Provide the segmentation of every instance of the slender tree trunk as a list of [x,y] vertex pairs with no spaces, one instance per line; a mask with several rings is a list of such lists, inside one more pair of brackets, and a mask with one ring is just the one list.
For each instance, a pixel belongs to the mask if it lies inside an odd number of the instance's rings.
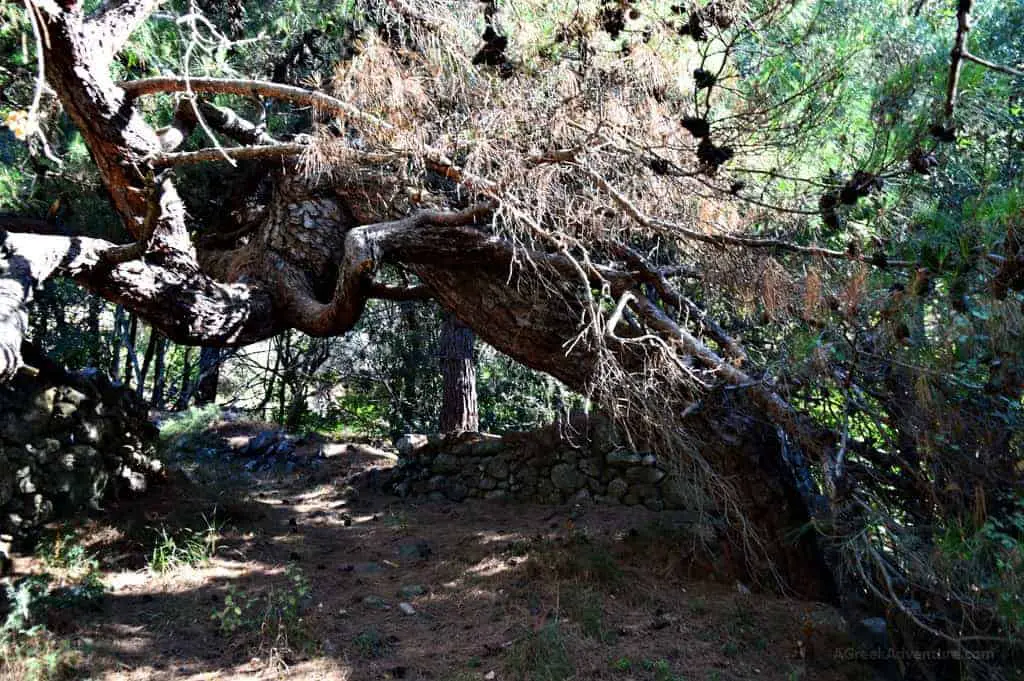
[[183,410],[187,408],[189,400],[191,396],[191,366],[193,347],[186,347],[183,362],[183,367],[180,386],[175,406],[176,410]]
[[48,287],[44,287],[39,293],[37,300],[37,306],[39,313],[33,316],[40,319],[30,318],[30,326],[32,333],[32,337],[34,344],[41,348],[45,348],[45,341],[49,333],[48,327],[51,316],[51,297],[47,292]]
[[443,396],[440,417],[440,431],[445,433],[479,430],[479,421],[476,382],[476,369],[473,356],[474,336],[472,330],[451,313],[446,313],[439,340],[440,362],[443,380]]
[[265,412],[269,403],[273,399],[275,384],[278,378],[277,374],[279,370],[281,361],[279,349],[275,354],[273,370],[269,370],[269,361],[268,364],[268,378],[266,379],[264,396],[256,410],[260,418],[264,418]]
[[54,315],[55,325],[55,329],[58,333],[65,328],[67,324],[65,302],[59,298],[59,293],[55,285],[50,292],[50,305]]
[[302,418],[307,409],[307,396],[306,391],[303,386],[295,385],[288,405],[287,412],[284,418],[284,425],[289,430],[295,430],[301,423]]
[[124,363],[123,381],[126,388],[131,386],[133,373],[133,370],[137,364],[136,348],[136,344],[138,328],[138,319],[137,315],[129,312],[127,332],[125,338],[125,343],[126,355]]
[[406,327],[402,358],[402,388],[399,399],[398,411],[404,431],[409,432],[415,430],[415,421],[417,414],[417,380],[423,358],[422,337],[422,331],[416,311],[416,303],[406,302],[399,305],[401,317]]
[[156,330],[151,328],[146,348],[138,382],[136,388],[136,392],[140,399],[144,397],[144,390],[149,371],[153,360],[158,340],[158,334]]
[[155,359],[153,389],[151,401],[152,406],[158,409],[163,407],[165,396],[166,372],[166,351],[168,344],[168,339],[160,333],[154,329],[153,333],[157,335],[157,345]]
[[93,295],[89,295],[88,303],[87,324],[90,346],[90,363],[95,367],[99,367],[103,366],[104,352],[100,328],[100,316],[103,306],[103,301],[99,296]]
[[117,305],[115,310],[111,349],[110,376],[115,381],[121,381],[121,376],[120,350],[122,344],[125,313],[125,308],[121,305]]
[[279,347],[279,358],[281,358],[282,370],[281,378],[278,388],[278,408],[276,416],[276,420],[283,425],[285,419],[286,403],[286,395],[287,389],[294,376],[294,369],[290,352],[291,331],[287,331],[282,335]]
[[197,405],[204,405],[216,402],[219,381],[220,363],[220,352],[217,348],[203,347],[200,354],[198,383],[195,394]]

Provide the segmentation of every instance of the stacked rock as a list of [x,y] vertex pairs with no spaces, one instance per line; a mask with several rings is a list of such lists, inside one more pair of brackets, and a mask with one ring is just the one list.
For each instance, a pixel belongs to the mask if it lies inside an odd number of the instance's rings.
[[652,510],[687,508],[693,501],[691,488],[681,476],[675,475],[651,453],[634,451],[621,445],[615,429],[598,416],[586,420],[576,419],[573,428],[554,425],[534,431],[496,435],[472,433],[445,436],[433,435],[405,435],[397,443],[400,459],[398,466],[387,473],[385,487],[399,496],[425,496],[437,500],[461,501],[467,498],[503,499],[552,504],[574,501],[591,501],[602,504],[643,505]]
[[9,550],[9,543],[29,536],[45,522],[89,509],[98,509],[105,498],[113,494],[145,491],[148,476],[162,469],[160,461],[155,457],[157,430],[148,420],[147,406],[132,391],[112,383],[98,371],[67,372],[51,368],[38,374],[21,373],[13,380],[0,386],[0,551]]

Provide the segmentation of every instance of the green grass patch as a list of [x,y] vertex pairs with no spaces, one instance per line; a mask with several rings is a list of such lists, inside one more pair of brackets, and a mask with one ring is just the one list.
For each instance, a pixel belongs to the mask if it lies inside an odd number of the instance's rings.
[[563,593],[563,607],[569,618],[579,626],[582,634],[589,638],[595,639],[603,643],[612,643],[615,639],[615,633],[605,625],[604,612],[604,596],[601,592],[585,586],[574,586],[566,589]]
[[574,676],[575,670],[568,653],[563,632],[557,622],[548,624],[536,631],[532,631],[518,639],[507,653],[505,665],[511,678],[527,681],[564,681]]
[[214,520],[208,520],[203,516],[206,526],[200,529],[186,528],[171,532],[166,526],[155,529],[156,540],[148,561],[148,568],[156,573],[162,574],[184,566],[193,567],[208,563],[216,553],[221,534],[221,529]]
[[160,427],[160,438],[164,443],[169,442],[183,435],[194,436],[198,435],[210,427],[220,419],[221,413],[220,407],[214,404],[192,407],[185,411],[167,418]]

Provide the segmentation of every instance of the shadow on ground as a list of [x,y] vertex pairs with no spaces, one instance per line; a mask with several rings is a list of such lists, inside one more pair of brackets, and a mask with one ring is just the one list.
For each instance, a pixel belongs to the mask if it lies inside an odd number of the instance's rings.
[[[492,502],[420,503],[353,489],[346,483],[354,473],[373,465],[391,465],[371,448],[337,446],[316,451],[317,465],[251,471],[234,461],[209,461],[173,476],[145,497],[111,505],[105,516],[66,527],[98,561],[107,592],[97,610],[75,609],[52,616],[51,628],[81,654],[75,679],[435,679],[441,681],[480,679],[654,679],[866,679],[870,671],[842,660],[848,645],[838,615],[827,606],[741,592],[736,585],[703,580],[714,576],[714,564],[692,560],[693,529],[672,515],[635,508],[540,507]],[[20,557],[15,568],[22,573],[44,570],[38,558]],[[216,545],[189,553],[187,540],[210,538],[216,529]]]

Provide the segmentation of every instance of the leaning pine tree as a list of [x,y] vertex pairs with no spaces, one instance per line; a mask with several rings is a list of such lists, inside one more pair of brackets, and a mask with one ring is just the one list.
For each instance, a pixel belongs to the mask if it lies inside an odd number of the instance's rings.
[[[986,464],[964,469],[971,486],[999,491],[1020,480],[1015,443],[985,427],[984,409],[969,412],[978,419],[959,433],[966,448],[921,465],[937,445],[908,433],[919,425],[897,397],[914,388],[897,368],[875,375],[902,332],[878,333],[874,275],[914,279],[922,263],[894,249],[826,246],[807,238],[812,222],[834,231],[893,177],[933,167],[919,136],[891,146],[849,178],[835,173],[820,181],[789,177],[777,159],[800,156],[800,139],[811,140],[838,110],[843,65],[824,66],[791,92],[773,72],[793,47],[772,28],[800,22],[789,2],[716,2],[688,8],[643,2],[582,3],[566,11],[553,3],[457,3],[359,0],[346,25],[350,42],[323,88],[190,72],[192,55],[233,48],[212,22],[182,21],[187,58],[177,74],[114,80],[114,61],[159,3],[154,0],[111,1],[89,16],[75,0],[28,1],[41,64],[57,102],[34,102],[18,131],[31,135],[64,112],[78,129],[130,240],[125,243],[54,233],[46,221],[5,216],[0,234],[0,378],[18,371],[32,288],[52,276],[64,276],[134,312],[175,342],[209,347],[244,346],[292,328],[314,336],[342,335],[353,328],[369,300],[432,298],[491,346],[589,396],[614,417],[635,445],[655,449],[695,483],[695,505],[727,521],[723,537],[758,583],[868,611],[883,607],[937,644],[965,651],[995,642],[1011,646],[1015,627],[1000,618],[992,594],[972,592],[969,578],[927,563],[938,534],[966,504],[948,485],[952,472],[971,456]],[[854,354],[871,344],[871,366],[821,347],[809,353],[820,390],[808,390],[759,326],[784,332],[797,324],[850,339]],[[186,209],[192,187],[181,178],[199,163],[240,189],[214,212]],[[310,128],[298,134],[271,133],[245,113],[309,107]],[[894,437],[887,444],[856,436],[854,408],[881,413]],[[162,128],[152,117],[154,97],[176,103]],[[839,418],[825,418],[834,399],[843,402]]]

